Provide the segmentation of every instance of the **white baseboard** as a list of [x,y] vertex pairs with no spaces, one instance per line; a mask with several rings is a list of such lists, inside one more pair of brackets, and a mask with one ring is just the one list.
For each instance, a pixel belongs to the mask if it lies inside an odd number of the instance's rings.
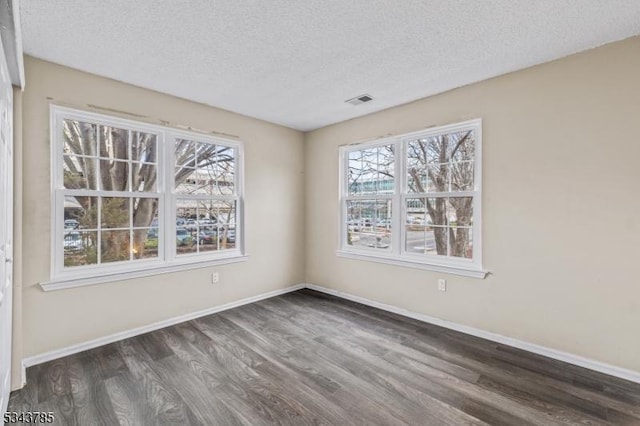
[[307,288],[366,305],[439,326],[527,351],[561,361],[637,383],[640,383],[640,373],[576,355],[493,333],[434,317],[414,312],[347,293],[312,284],[305,284]]
[[255,302],[305,288],[306,284],[299,284],[289,287],[265,293],[214,307],[175,317],[147,325],[116,333],[96,339],[22,359],[22,385],[26,384],[26,368],[32,366],[91,349],[128,338],[143,334],[180,323]]

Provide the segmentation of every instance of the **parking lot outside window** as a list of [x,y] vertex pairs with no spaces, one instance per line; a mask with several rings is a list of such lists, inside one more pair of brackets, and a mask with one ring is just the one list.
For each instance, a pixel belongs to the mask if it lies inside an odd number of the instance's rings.
[[349,145],[340,148],[340,214],[341,220],[338,255],[477,277],[484,277],[481,256],[481,120],[478,119],[377,140],[372,142]]

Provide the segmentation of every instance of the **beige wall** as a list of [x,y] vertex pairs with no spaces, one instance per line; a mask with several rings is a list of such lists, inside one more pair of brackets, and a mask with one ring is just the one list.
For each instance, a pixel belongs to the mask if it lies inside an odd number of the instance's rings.
[[[640,259],[640,131],[640,36],[398,107],[314,131],[306,136],[306,281],[406,309],[578,355],[640,372],[640,289],[637,264]],[[349,142],[390,134],[397,134],[478,117],[483,119],[483,236],[484,266],[492,274],[482,280],[336,257],[338,220],[338,147]],[[448,292],[438,292],[436,280],[441,277],[448,279]]]
[[[162,320],[304,282],[304,276],[303,177],[303,134],[287,128],[136,87],[27,57],[25,61],[27,86],[23,96],[23,129],[24,159],[22,175],[24,185],[23,214],[24,271],[22,276],[23,296],[22,304],[23,356],[28,357]],[[238,136],[245,144],[246,248],[249,260],[245,262],[111,283],[43,293],[37,283],[49,280],[50,248],[50,167],[49,106],[52,102],[83,109],[91,105],[143,115],[150,122],[168,121],[173,125],[180,125]],[[213,269],[220,271],[220,284],[210,284],[210,274]]]

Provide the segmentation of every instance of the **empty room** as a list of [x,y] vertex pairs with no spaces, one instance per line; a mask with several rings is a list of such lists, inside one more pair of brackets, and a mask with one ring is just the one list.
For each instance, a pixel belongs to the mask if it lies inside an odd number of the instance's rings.
[[633,0],[461,0],[107,0],[0,0],[0,402],[4,424],[106,425],[640,425],[640,162],[640,2]]

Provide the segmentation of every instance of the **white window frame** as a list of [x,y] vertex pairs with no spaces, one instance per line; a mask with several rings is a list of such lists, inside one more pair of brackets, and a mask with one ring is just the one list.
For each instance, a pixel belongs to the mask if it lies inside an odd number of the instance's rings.
[[[482,123],[481,118],[432,128],[371,141],[341,146],[339,150],[339,215],[340,219],[337,256],[342,257],[434,271],[478,278],[484,278],[487,274],[482,265]],[[419,139],[460,131],[473,130],[475,139],[474,156],[474,187],[472,191],[449,193],[437,193],[439,197],[445,197],[449,195],[473,197],[473,258],[469,259],[444,256],[426,256],[405,252],[405,219],[407,214],[406,199],[432,197],[433,193],[421,194],[409,193],[407,187],[407,142]],[[347,241],[347,201],[360,199],[392,199],[391,240],[390,249],[385,251],[379,249],[349,245]],[[348,156],[349,152],[385,145],[394,145],[394,191],[392,195],[382,194],[348,195]]]
[[[202,267],[242,261],[247,259],[244,249],[244,150],[242,142],[199,133],[191,132],[85,111],[54,105],[50,106],[51,174],[51,250],[50,281],[40,284],[45,291],[114,281]],[[64,268],[64,201],[66,193],[80,190],[65,190],[63,179],[63,120],[75,120],[154,134],[157,138],[158,149],[157,170],[157,192],[152,196],[158,199],[158,228],[159,240],[165,243],[158,246],[158,258],[133,260]],[[234,179],[236,194],[224,197],[236,200],[235,249],[176,255],[176,239],[167,237],[176,234],[176,200],[179,196],[174,189],[175,142],[177,138],[234,147],[236,156]],[[93,196],[109,197],[118,196],[137,198],[146,193],[91,190]]]

